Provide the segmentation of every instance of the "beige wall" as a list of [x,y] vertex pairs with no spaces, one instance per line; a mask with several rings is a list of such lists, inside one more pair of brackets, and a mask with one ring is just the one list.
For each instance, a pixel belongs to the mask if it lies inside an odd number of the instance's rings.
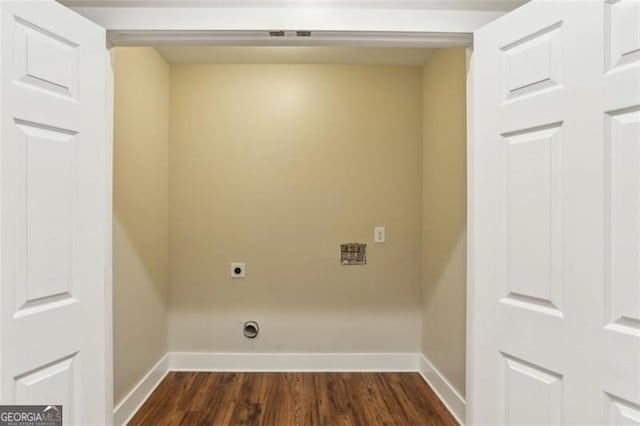
[[464,397],[465,390],[466,250],[466,49],[447,49],[436,52],[424,68],[424,106],[423,117],[424,135],[423,158],[423,301],[422,352]]
[[[171,291],[169,347],[171,351],[344,352],[418,352],[420,339],[422,84],[421,68],[302,65],[208,65],[171,67],[170,208],[170,239]],[[370,263],[366,266],[342,266],[338,263],[340,242],[368,242]],[[231,261],[247,262],[248,277],[242,281],[229,279],[229,265]],[[262,334],[253,341],[241,335],[244,320],[259,320]],[[373,229],[377,225],[387,226],[387,244],[373,244]]]
[[168,243],[168,179],[169,67],[153,48],[116,48],[115,53],[114,178],[113,270],[114,316],[114,398],[116,405],[167,351]]

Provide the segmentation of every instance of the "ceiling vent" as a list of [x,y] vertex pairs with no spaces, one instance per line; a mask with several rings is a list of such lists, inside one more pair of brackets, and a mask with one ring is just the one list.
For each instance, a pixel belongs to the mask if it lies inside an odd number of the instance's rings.
[[272,37],[311,37],[311,31],[297,30],[299,31],[291,31],[277,30],[275,31],[269,31],[269,36]]

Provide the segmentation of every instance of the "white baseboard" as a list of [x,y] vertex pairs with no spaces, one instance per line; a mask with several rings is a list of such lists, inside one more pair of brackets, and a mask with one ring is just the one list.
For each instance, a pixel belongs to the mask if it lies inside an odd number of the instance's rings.
[[461,425],[465,423],[465,410],[466,404],[465,400],[453,387],[446,379],[423,354],[419,354],[419,371],[423,378],[430,386],[439,398]]
[[169,354],[165,354],[158,362],[123,399],[114,410],[114,425],[119,426],[124,425],[131,420],[134,415],[139,409],[164,378],[169,371]]
[[336,372],[359,371],[383,372],[388,371],[418,371],[418,358],[416,353],[255,353],[169,353],[169,369],[173,371],[227,371],[260,372],[295,372],[332,371]]

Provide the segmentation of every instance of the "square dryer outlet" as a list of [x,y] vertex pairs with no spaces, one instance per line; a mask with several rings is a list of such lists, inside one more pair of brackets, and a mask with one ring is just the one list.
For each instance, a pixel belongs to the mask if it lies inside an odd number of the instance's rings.
[[233,261],[230,265],[230,277],[236,279],[241,279],[246,277],[246,264],[244,263],[233,263]]

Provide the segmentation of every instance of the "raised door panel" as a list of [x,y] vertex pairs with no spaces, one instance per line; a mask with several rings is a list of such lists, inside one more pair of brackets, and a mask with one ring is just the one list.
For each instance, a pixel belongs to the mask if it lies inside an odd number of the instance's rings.
[[63,410],[63,424],[68,425],[74,424],[74,413],[72,409],[76,404],[74,392],[75,370],[75,354],[73,354],[49,363],[20,375],[15,378],[15,398],[16,404],[23,405],[35,404],[46,405],[61,405]]
[[78,91],[78,69],[79,65],[78,56],[78,45],[61,37],[26,20],[16,17],[15,22],[15,61],[17,81],[24,85],[69,97],[75,97]]
[[504,388],[503,393],[505,397],[504,405],[505,409],[504,418],[504,423],[511,425],[558,425],[563,423],[563,376],[557,373],[536,365],[509,355],[504,354]]
[[505,64],[505,101],[511,102],[560,88],[562,83],[561,53],[562,43],[562,23],[558,22],[502,47],[501,50],[506,57]]
[[615,70],[625,68],[631,66],[636,66],[640,64],[640,1],[636,0],[606,0],[605,28],[607,41],[606,52],[606,56],[607,70]]
[[55,128],[37,123],[15,120],[18,129],[13,154],[16,173],[12,182],[18,203],[14,205],[17,224],[15,243],[20,248],[16,254],[17,261],[16,288],[16,316],[26,315],[77,301],[73,296],[73,221],[74,201],[77,197],[77,135],[75,131]]
[[516,307],[523,308],[546,314],[562,317],[561,306],[562,289],[561,250],[561,163],[562,141],[561,123],[502,135],[506,148],[506,239],[506,276],[507,290],[502,302]]
[[640,405],[636,404],[613,395],[606,394],[605,398],[606,412],[606,425],[613,425],[636,426],[640,425]]
[[617,111],[607,114],[605,142],[607,154],[607,241],[606,320],[609,329],[640,337],[640,107]]

